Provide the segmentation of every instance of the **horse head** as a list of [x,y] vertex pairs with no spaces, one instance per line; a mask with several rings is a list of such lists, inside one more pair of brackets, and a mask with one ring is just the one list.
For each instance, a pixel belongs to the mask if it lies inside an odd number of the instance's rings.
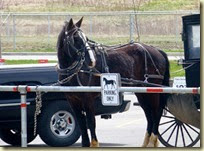
[[71,18],[69,22],[65,22],[65,24],[58,38],[58,45],[57,43],[58,53],[59,62],[60,64],[60,60],[65,60],[69,63],[64,63],[64,65],[59,64],[61,68],[68,68],[66,67],[71,66],[75,63],[80,61],[80,63],[82,63],[86,62],[86,63],[90,68],[95,67],[96,61],[95,56],[93,51],[90,47],[88,43],[88,40],[86,36],[80,28],[83,20],[83,16],[76,24],[74,24],[72,18]]

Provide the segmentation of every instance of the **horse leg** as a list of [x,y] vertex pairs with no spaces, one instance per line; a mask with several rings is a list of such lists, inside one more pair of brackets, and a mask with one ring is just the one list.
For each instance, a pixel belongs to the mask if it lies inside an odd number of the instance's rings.
[[90,147],[99,147],[99,145],[96,134],[96,123],[94,110],[94,106],[92,105],[88,107],[85,107],[86,113],[87,123],[90,130],[91,136],[91,142]]
[[[153,147],[158,147],[159,143],[158,140],[158,136],[159,132],[158,132],[160,120],[163,112],[163,110],[165,106],[167,98],[167,95],[165,94],[160,94],[159,97],[160,97],[159,100],[159,104],[158,109],[155,110],[154,116],[153,131],[153,132],[150,138],[154,144],[153,143]],[[150,143],[149,146],[152,146]]]
[[154,94],[156,95],[152,96],[152,101],[151,99],[152,107],[152,114],[153,126],[151,135],[149,141],[149,145],[148,143],[147,147],[157,147],[159,146],[158,135],[158,129],[160,120],[162,113],[162,109],[160,103],[160,95],[158,94]]
[[85,114],[83,110],[82,105],[77,103],[75,103],[80,101],[78,101],[74,100],[77,101],[73,104],[72,103],[72,108],[74,112],[78,123],[80,128],[82,140],[82,147],[90,147],[90,142],[87,130],[87,126]]
[[148,143],[149,145],[149,140],[152,132],[153,124],[151,112],[151,109],[149,105],[148,100],[147,100],[143,97],[140,95],[137,96],[137,97],[141,107],[142,107],[143,110],[145,114],[147,121],[147,130],[145,134],[145,137],[143,143],[141,147],[147,147]]
[[147,147],[147,146],[149,143],[150,138],[152,131],[153,126],[153,122],[151,116],[151,112],[146,110],[144,110],[147,121],[147,130],[145,134],[145,137],[143,142],[142,147]]
[[[160,119],[159,117],[160,113],[157,113],[157,116],[153,116],[155,117],[153,125],[153,130],[151,135],[150,138],[149,145],[148,143],[147,147],[158,147],[159,146],[158,135],[158,130]],[[161,113],[162,115],[162,112]]]

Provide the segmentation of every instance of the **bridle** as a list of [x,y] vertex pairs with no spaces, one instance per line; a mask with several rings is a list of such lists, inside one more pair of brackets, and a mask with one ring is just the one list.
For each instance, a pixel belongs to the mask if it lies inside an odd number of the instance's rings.
[[[74,75],[78,74],[78,73],[82,67],[85,61],[85,54],[86,52],[90,53],[90,51],[92,51],[85,36],[82,31],[82,30],[77,27],[74,28],[68,32],[66,30],[65,35],[64,42],[67,46],[67,52],[69,57],[72,58],[73,58],[73,56],[70,51],[70,47],[72,51],[76,52],[76,58],[75,60],[69,67],[61,69],[58,63],[56,71],[61,75],[66,75],[67,78],[66,79],[70,80]],[[85,46],[79,49],[75,47],[74,40],[74,35],[77,31],[78,33],[78,34],[83,41],[84,45]],[[92,57],[94,57],[93,55]],[[91,57],[90,59],[92,59]]]

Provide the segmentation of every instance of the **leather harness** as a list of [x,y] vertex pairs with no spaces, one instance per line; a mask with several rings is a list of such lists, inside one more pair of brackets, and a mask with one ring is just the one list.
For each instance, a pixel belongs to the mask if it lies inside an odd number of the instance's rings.
[[[126,78],[121,78],[122,82],[122,83],[132,85],[138,84],[141,85],[147,85],[159,87],[163,87],[163,85],[156,84],[152,83],[149,83],[148,80],[149,78],[153,79],[159,79],[163,80],[164,78],[160,73],[153,60],[150,54],[144,46],[139,43],[135,43],[131,41],[131,42],[127,44],[121,45],[108,46],[99,44],[91,40],[87,41],[89,45],[94,48],[95,53],[100,54],[102,63],[101,72],[98,71],[95,67],[93,68],[89,68],[86,64],[85,59],[86,47],[83,48],[79,50],[74,45],[73,37],[72,36],[68,36],[63,40],[67,41],[68,49],[69,49],[69,45],[77,54],[77,60],[73,62],[72,65],[67,68],[61,69],[58,64],[56,68],[56,69],[59,74],[61,75],[65,75],[68,77],[58,82],[62,82],[60,84],[66,83],[70,80],[76,75],[77,77],[78,85],[83,86],[79,77],[79,73],[85,73],[89,74],[89,78],[88,83],[89,86],[93,75],[96,76],[100,76],[101,73],[109,73],[109,68],[106,59],[106,54],[107,56],[106,50],[110,50],[118,48],[120,48],[129,44],[136,44],[141,47],[144,51],[145,61],[145,72],[144,76],[145,80],[143,81]],[[147,58],[147,54],[148,55],[157,73],[158,74],[148,74]],[[86,65],[88,67],[88,71],[86,70],[82,70],[82,65]],[[79,28],[75,28],[73,32],[80,30]],[[71,57],[71,55],[70,51],[71,50],[67,50],[70,57]],[[67,35],[67,34],[68,33],[64,34]]]

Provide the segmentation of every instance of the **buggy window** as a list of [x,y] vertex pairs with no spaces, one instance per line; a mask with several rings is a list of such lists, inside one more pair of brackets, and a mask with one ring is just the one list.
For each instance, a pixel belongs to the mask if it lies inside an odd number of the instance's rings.
[[189,59],[199,59],[200,57],[200,25],[189,25],[188,28],[188,41],[189,55]]

